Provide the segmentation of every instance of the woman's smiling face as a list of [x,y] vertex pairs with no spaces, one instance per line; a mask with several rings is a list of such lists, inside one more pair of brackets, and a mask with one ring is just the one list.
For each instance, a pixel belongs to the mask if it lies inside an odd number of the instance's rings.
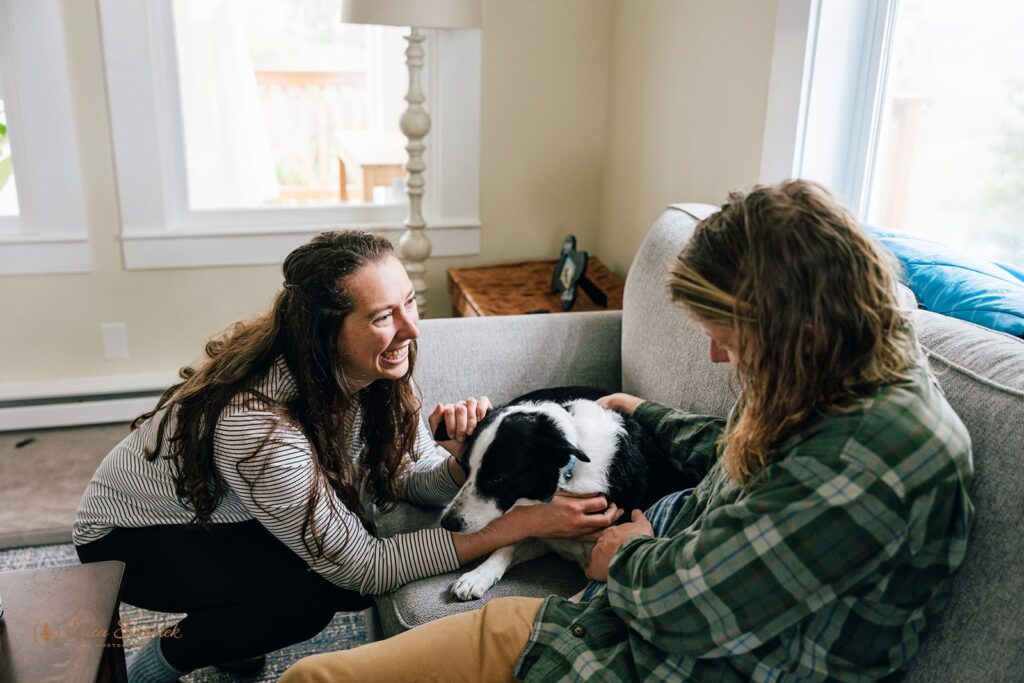
[[401,263],[391,255],[382,260],[364,265],[347,278],[346,284],[354,303],[353,311],[343,320],[337,339],[337,351],[345,375],[358,390],[380,379],[399,380],[408,373],[410,345],[419,335],[417,325],[419,319],[414,289]]

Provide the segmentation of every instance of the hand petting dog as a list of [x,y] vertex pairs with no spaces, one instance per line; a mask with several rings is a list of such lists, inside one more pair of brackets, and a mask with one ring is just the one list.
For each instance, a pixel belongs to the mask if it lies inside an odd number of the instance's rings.
[[621,393],[614,393],[599,398],[596,402],[605,409],[617,410],[625,414],[632,416],[636,410],[646,400],[629,394]]
[[654,536],[654,531],[651,524],[640,510],[634,509],[631,516],[631,521],[620,525],[607,528],[599,535],[590,555],[590,560],[585,570],[586,576],[590,579],[603,582],[607,581],[608,568],[614,555],[625,541],[636,536]]
[[505,517],[510,517],[533,531],[533,535],[540,538],[551,538],[574,539],[587,538],[608,528],[625,512],[613,503],[609,504],[605,496],[599,494],[577,495],[558,492],[550,502],[544,504],[517,506],[505,513]]
[[470,397],[462,401],[447,404],[437,403],[433,411],[428,417],[428,424],[431,434],[435,433],[442,421],[450,438],[437,442],[453,456],[457,467],[448,467],[457,483],[461,484],[465,479],[462,457],[466,447],[465,442],[467,437],[472,435],[477,425],[493,407],[489,399],[485,395],[478,398]]

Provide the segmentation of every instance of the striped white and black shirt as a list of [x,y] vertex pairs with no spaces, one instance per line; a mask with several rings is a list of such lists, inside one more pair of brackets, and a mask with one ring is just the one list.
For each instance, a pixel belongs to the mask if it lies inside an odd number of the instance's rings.
[[[338,586],[365,594],[382,594],[415,579],[454,570],[459,566],[451,533],[442,529],[425,529],[380,540],[365,530],[358,517],[344,506],[322,476],[317,476],[310,445],[300,430],[261,405],[246,407],[237,399],[224,410],[214,432],[214,461],[226,485],[225,495],[211,516],[210,523],[233,523],[256,519],[314,570]],[[189,523],[193,516],[176,498],[170,462],[160,457],[148,462],[143,449],[154,446],[162,410],[133,431],[104,458],[85,491],[73,525],[73,542],[79,546],[103,537],[115,527],[140,527]],[[420,459],[410,463],[403,497],[411,502],[435,507],[447,504],[458,490],[446,467],[447,453],[433,441],[421,418],[415,447]],[[315,559],[302,542],[301,533],[310,487],[315,482],[322,492],[314,515],[318,530],[324,532],[325,557]],[[282,357],[254,387],[275,400],[284,401],[296,393],[296,385]],[[362,412],[357,407],[346,416],[347,452],[356,460],[366,445],[361,434]],[[327,559],[344,546],[335,563]],[[252,491],[246,480],[255,482]]]

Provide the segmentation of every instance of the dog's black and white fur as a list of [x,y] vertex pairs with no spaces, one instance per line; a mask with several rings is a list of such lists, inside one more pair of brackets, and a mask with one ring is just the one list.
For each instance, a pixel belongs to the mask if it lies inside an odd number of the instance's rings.
[[[549,502],[558,490],[582,494],[599,492],[628,513],[643,504],[648,487],[654,444],[633,418],[601,407],[594,401],[608,392],[588,387],[570,387],[532,392],[490,412],[468,440],[464,458],[467,481],[444,512],[441,525],[448,530],[469,533],[479,530],[514,506]],[[450,588],[453,595],[462,600],[478,599],[513,566],[553,550],[585,567],[593,543],[532,539],[494,551],[480,566],[460,577]]]

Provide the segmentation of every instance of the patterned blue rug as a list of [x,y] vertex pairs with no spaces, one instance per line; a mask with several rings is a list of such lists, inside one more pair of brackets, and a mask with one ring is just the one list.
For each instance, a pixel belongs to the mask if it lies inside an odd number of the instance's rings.
[[[292,663],[307,655],[354,647],[367,641],[366,624],[362,614],[340,612],[320,634],[309,640],[268,654],[264,668],[257,676],[242,678],[222,672],[211,667],[198,670],[180,680],[191,683],[224,682],[243,680],[249,682],[275,681]],[[72,544],[62,544],[20,548],[0,551],[0,571],[11,571],[80,564]],[[146,636],[131,637],[131,633],[150,633],[175,624],[184,615],[153,612],[122,604],[120,609],[121,623],[125,633],[125,653],[128,658],[144,643]]]

